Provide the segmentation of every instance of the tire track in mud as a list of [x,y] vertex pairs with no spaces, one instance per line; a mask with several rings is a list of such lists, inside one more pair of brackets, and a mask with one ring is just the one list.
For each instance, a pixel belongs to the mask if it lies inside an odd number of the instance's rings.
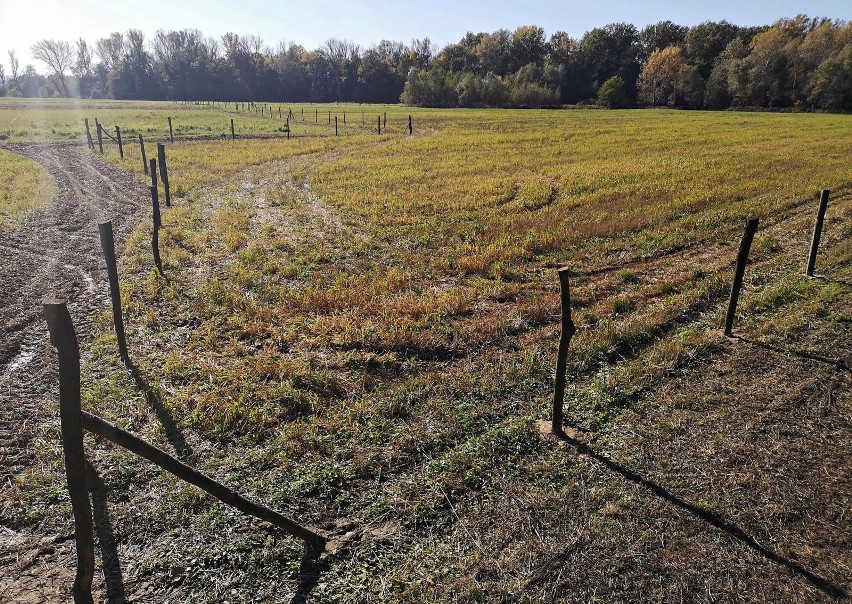
[[[148,189],[133,175],[94,156],[83,146],[60,144],[9,144],[0,147],[34,160],[41,164],[56,181],[59,194],[55,202],[33,213],[22,223],[6,231],[0,231],[0,395],[0,511],[8,500],[16,477],[35,462],[30,447],[38,425],[58,414],[58,382],[55,354],[49,347],[47,329],[41,317],[41,301],[49,296],[66,300],[81,342],[91,339],[91,318],[108,304],[108,289],[97,229],[97,222],[112,220],[119,251],[147,207]],[[18,534],[36,548],[43,536]],[[4,546],[0,542],[0,563],[4,560]],[[0,529],[7,521],[0,515]]]

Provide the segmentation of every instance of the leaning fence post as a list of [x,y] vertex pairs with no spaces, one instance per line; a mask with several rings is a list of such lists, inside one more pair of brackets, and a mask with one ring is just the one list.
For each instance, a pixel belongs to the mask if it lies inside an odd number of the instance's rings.
[[96,125],[96,131],[98,143],[99,151],[103,156],[102,128],[97,118],[95,119]]
[[72,594],[76,604],[91,604],[93,600],[91,590],[94,571],[94,547],[92,510],[87,490],[86,471],[81,415],[79,346],[71,318],[65,303],[59,300],[48,300],[43,303],[43,314],[48,326],[51,343],[57,348],[59,365],[59,394],[61,433],[67,480],[74,518],[77,561],[77,569]]
[[172,122],[172,118],[168,116],[169,134],[170,142],[173,143],[174,141],[173,137]]
[[751,245],[758,226],[759,221],[758,217],[750,216],[747,220],[745,229],[741,241],[738,253],[734,279],[731,290],[728,308],[725,321],[724,332],[725,337],[731,335],[738,300],[742,286],[745,268],[748,258]]
[[117,125],[115,128],[120,157],[122,159],[124,158],[123,147],[121,136],[120,129]]
[[819,246],[826,211],[830,193],[829,189],[823,189],[820,198],[820,203],[814,228],[806,272],[807,276],[813,276],[815,268],[815,264]]
[[553,408],[552,417],[552,431],[557,434],[562,434],[564,397],[566,383],[567,355],[570,342],[576,331],[571,315],[570,290],[569,282],[570,270],[565,267],[558,270],[558,275],[560,284],[561,304],[561,332],[558,351],[556,370]]
[[142,156],[143,170],[145,175],[149,175],[149,170],[148,165],[144,143],[144,141],[141,132],[138,136],[139,140],[141,155]]
[[102,249],[107,267],[113,316],[118,346],[121,357],[125,362],[129,361],[121,304],[120,293],[115,252],[112,222],[98,223],[99,236]]
[[165,148],[164,144],[158,143],[157,148],[160,173],[160,177],[164,187],[166,206],[170,208],[170,190],[166,159]]
[[235,138],[234,122],[233,118],[231,118],[230,123],[231,135],[233,141]]
[[87,143],[90,149],[94,150],[94,145],[90,130],[88,118],[84,118],[85,129],[86,131]]

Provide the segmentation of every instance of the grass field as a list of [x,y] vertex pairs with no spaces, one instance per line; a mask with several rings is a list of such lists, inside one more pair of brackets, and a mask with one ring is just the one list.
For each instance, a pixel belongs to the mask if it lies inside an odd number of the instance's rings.
[[[174,207],[164,211],[161,241],[166,279],[153,271],[146,224],[130,239],[120,268],[131,355],[156,395],[146,401],[118,359],[107,313],[85,361],[84,408],[132,430],[252,496],[318,527],[367,531],[350,553],[325,567],[301,560],[300,545],[267,531],[127,453],[93,441],[95,464],[111,486],[110,503],[129,582],[180,600],[287,601],[307,585],[316,601],[676,600],[757,599],[808,601],[828,593],[706,518],[724,518],[782,557],[848,588],[849,536],[835,534],[847,519],[849,465],[840,455],[798,473],[767,456],[765,431],[794,451],[801,446],[781,405],[829,389],[827,416],[833,426],[849,426],[848,373],[720,336],[722,313],[744,218],[753,213],[761,216],[737,328],[763,347],[848,358],[852,266],[849,164],[852,116],[651,111],[414,111],[399,107],[320,107],[358,120],[340,136],[295,105],[294,139],[180,140],[168,148]],[[78,108],[50,102],[36,108],[0,102],[0,131],[13,140],[79,140],[82,115],[163,140],[163,117],[172,115],[182,137],[222,136],[233,111],[117,102]],[[2,508],[3,523],[67,532],[70,519],[54,425],[47,417],[33,474],[14,477],[17,497]],[[586,445],[577,449],[539,434],[535,422],[548,417],[559,317],[557,266],[571,267],[576,335],[570,353],[566,415]],[[817,194],[831,187],[833,200],[820,260],[821,281],[800,277]],[[241,134],[276,134],[278,119],[241,116]],[[360,111],[369,116],[388,112],[389,131],[381,136],[360,127]],[[139,173],[138,147],[130,146],[123,161],[110,144],[109,159]],[[752,386],[754,397],[730,391],[722,375]],[[649,494],[632,471],[661,486],[670,498]],[[779,463],[772,484],[762,483],[761,464]],[[847,436],[819,446],[840,452]],[[824,529],[830,536],[816,544],[806,538]],[[776,374],[779,362],[791,367],[787,379]],[[415,134],[403,130],[411,112]]]
[[48,204],[56,197],[56,187],[53,181],[44,169],[37,163],[10,152],[0,149],[0,230],[7,228],[25,218],[29,213],[38,208]]

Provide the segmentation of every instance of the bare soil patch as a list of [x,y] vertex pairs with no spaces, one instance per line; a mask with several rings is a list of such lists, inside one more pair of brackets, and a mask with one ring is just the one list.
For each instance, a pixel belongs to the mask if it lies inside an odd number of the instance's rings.
[[[10,144],[2,147],[41,163],[56,180],[59,194],[55,203],[30,215],[20,226],[0,233],[0,284],[0,405],[0,501],[7,506],[12,478],[25,472],[36,461],[31,449],[36,425],[48,421],[58,423],[56,355],[48,343],[47,329],[41,318],[41,301],[49,296],[67,300],[81,340],[88,340],[92,316],[108,303],[108,290],[96,223],[112,219],[118,252],[146,206],[147,190],[138,179],[87,152],[82,146],[53,144]],[[58,601],[67,596],[73,560],[73,545],[60,535],[37,535],[7,527],[0,514],[0,593],[16,602]]]

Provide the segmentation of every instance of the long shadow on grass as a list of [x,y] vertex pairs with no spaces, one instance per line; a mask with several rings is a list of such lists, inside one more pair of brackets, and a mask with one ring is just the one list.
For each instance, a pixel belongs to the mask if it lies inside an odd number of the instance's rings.
[[731,335],[732,338],[754,346],[782,354],[788,354],[801,358],[815,361],[833,366],[840,370],[849,371],[850,368],[844,360],[827,357],[813,353],[789,348],[785,348],[766,343],[761,342],[737,335]]
[[117,547],[117,542],[107,507],[107,496],[108,488],[91,467],[88,480],[90,484],[93,517],[102,559],[102,568],[106,586],[108,604],[126,604],[127,601],[124,588],[123,577]]
[[681,499],[656,483],[652,482],[633,471],[596,452],[586,444],[561,432],[557,438],[573,447],[580,453],[593,459],[608,469],[617,473],[626,479],[648,490],[655,495],[724,532],[769,560],[786,567],[794,573],[803,577],[818,589],[833,598],[844,599],[848,596],[844,590],[799,564],[761,545],[751,536],[734,524],[725,520],[718,515],[700,508]]
[[167,438],[176,451],[178,457],[185,459],[193,456],[193,451],[186,441],[176,423],[164,404],[161,398],[154,388],[149,385],[140,372],[137,366],[129,359],[125,359],[125,364],[137,387],[143,394],[148,404],[155,414],[163,427]]
[[307,604],[311,593],[318,583],[321,575],[329,566],[328,560],[321,558],[322,550],[314,547],[307,547],[300,563],[298,583],[296,592],[290,602],[290,604]]
[[833,278],[829,276],[821,275],[813,275],[812,278],[818,280],[822,281],[826,283],[840,285],[848,287],[852,287],[852,282],[846,281],[841,279]]

